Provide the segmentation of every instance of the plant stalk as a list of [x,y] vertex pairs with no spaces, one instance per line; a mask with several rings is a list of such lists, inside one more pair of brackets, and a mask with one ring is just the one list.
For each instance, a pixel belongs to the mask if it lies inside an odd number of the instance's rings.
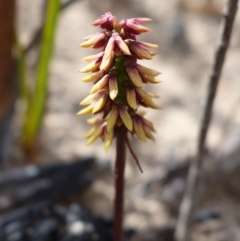
[[233,26],[234,21],[238,6],[238,0],[228,0],[225,11],[223,16],[223,20],[221,28],[221,33],[218,41],[218,45],[216,50],[214,59],[214,63],[212,67],[212,72],[210,76],[209,82],[207,99],[203,117],[200,128],[199,133],[198,148],[196,158],[192,161],[188,175],[187,186],[186,192],[180,207],[180,212],[176,227],[175,236],[175,241],[186,241],[190,240],[190,235],[191,223],[194,210],[196,202],[196,196],[198,187],[200,180],[200,175],[204,161],[205,155],[205,150],[206,142],[208,131],[210,124],[212,115],[212,111],[215,97],[217,93],[217,88],[225,58],[226,54],[229,44]]
[[126,152],[125,135],[127,134],[120,129],[117,131],[116,138],[116,158],[114,174],[115,182],[115,190],[114,211],[114,234],[113,232],[114,241],[122,241],[123,233],[123,220],[124,198],[124,175],[126,159]]

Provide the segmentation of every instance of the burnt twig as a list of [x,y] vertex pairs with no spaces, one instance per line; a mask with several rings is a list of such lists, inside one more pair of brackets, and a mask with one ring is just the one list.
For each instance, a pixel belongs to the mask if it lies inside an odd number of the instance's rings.
[[214,99],[217,91],[217,87],[222,68],[225,58],[226,52],[228,47],[233,25],[234,20],[237,10],[238,0],[228,0],[226,11],[223,16],[223,21],[219,44],[217,47],[215,55],[214,62],[208,88],[207,100],[201,125],[199,136],[197,154],[196,158],[192,161],[188,175],[187,188],[185,195],[180,208],[180,213],[176,228],[175,237],[176,241],[189,241],[189,228],[195,202],[194,198],[195,198],[199,181],[199,177],[204,159],[205,153],[205,142],[209,126],[211,120],[212,110]]

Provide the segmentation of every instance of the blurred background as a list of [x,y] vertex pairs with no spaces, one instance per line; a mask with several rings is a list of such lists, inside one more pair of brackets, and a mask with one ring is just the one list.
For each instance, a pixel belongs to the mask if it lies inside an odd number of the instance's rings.
[[[84,76],[77,71],[85,65],[81,59],[98,51],[78,48],[83,38],[99,30],[90,24],[102,14],[109,11],[120,20],[124,18],[147,17],[154,20],[146,25],[153,31],[139,36],[142,41],[159,44],[159,54],[150,61],[142,61],[143,65],[160,71],[162,84],[147,87],[161,97],[155,101],[161,106],[161,110],[147,110],[147,116],[154,124],[157,130],[155,143],[150,142],[144,143],[136,139],[132,139],[132,145],[140,160],[144,173],[140,173],[131,156],[127,156],[125,218],[126,240],[136,241],[163,240],[173,240],[173,233],[180,203],[184,192],[189,164],[195,154],[198,135],[215,48],[217,42],[222,13],[227,0],[180,0],[156,1],[124,0],[120,1],[106,0],[50,0],[9,0],[0,2],[0,205],[0,240],[37,240],[41,241],[54,240],[111,240],[112,199],[114,194],[112,173],[115,156],[114,146],[105,154],[102,143],[98,141],[89,147],[85,146],[85,134],[89,128],[85,117],[75,116],[80,109],[79,102],[88,95],[91,85],[82,83],[80,79]],[[234,26],[232,37],[220,81],[215,103],[212,121],[207,140],[207,157],[203,168],[202,179],[198,196],[199,200],[193,222],[192,240],[240,241],[240,213],[239,209],[240,193],[240,81],[240,17],[238,12]]]

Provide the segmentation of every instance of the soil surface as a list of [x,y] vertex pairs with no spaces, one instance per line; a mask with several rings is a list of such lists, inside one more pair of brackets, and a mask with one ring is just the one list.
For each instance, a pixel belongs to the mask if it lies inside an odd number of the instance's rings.
[[[208,82],[219,32],[222,11],[226,1],[213,0],[209,1],[171,0],[166,1],[150,0],[146,1],[134,0],[115,1],[107,0],[78,0],[60,13],[56,35],[55,46],[50,72],[48,102],[39,139],[39,150],[36,162],[46,164],[57,160],[68,161],[78,157],[96,156],[100,163],[111,163],[108,172],[97,174],[95,183],[81,196],[81,202],[95,214],[108,218],[112,216],[112,202],[114,193],[112,172],[115,154],[113,145],[106,154],[101,142],[97,141],[92,146],[86,146],[84,136],[89,128],[85,117],[75,116],[80,109],[79,102],[88,95],[91,85],[83,83],[79,80],[84,76],[77,71],[85,65],[81,59],[96,52],[90,49],[80,49],[79,45],[85,37],[99,30],[90,24],[103,13],[110,11],[119,19],[137,17],[148,17],[154,20],[147,25],[152,31],[142,35],[140,39],[160,45],[159,54],[150,61],[141,61],[142,65],[161,71],[161,84],[150,86],[149,90],[160,96],[155,102],[161,106],[161,110],[146,110],[146,117],[152,121],[157,131],[155,143],[149,141],[145,143],[133,138],[132,145],[140,160],[144,173],[140,173],[129,153],[127,158],[126,185],[125,227],[139,230],[139,235],[133,240],[162,240],[156,236],[146,236],[163,227],[175,225],[179,205],[186,182],[186,172],[173,174],[173,177],[164,182],[172,167],[183,165],[195,154],[199,128],[204,107]],[[218,88],[211,126],[208,134],[207,145],[209,153],[204,176],[207,180],[216,171],[220,172],[219,163],[226,169],[223,164],[232,152],[240,148],[240,81],[240,16],[238,12],[229,49]],[[240,240],[239,222],[240,218],[239,203],[239,191],[240,171],[234,172],[236,165],[222,182],[210,181],[210,188],[203,180],[198,210],[216,211],[221,214],[221,218],[196,223],[193,228],[193,240],[202,241],[236,241]],[[17,5],[19,34],[22,43],[27,47],[37,28],[41,25],[43,16],[43,0],[18,0]],[[33,49],[28,56],[29,79],[33,84],[37,49]],[[235,163],[238,167],[240,161],[238,157]],[[229,193],[229,185],[232,189]]]

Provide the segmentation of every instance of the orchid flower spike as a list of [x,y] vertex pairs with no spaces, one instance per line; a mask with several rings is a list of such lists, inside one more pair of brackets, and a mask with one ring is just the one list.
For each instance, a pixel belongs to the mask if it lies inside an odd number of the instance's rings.
[[[128,132],[145,142],[147,139],[155,141],[153,134],[155,130],[152,123],[141,115],[138,109],[141,106],[155,109],[159,109],[158,105],[152,100],[158,95],[144,91],[144,85],[149,84],[158,84],[160,81],[154,78],[160,74],[158,71],[144,67],[136,62],[142,59],[151,60],[156,53],[157,45],[150,43],[139,41],[135,37],[151,30],[140,24],[152,21],[148,18],[137,18],[125,19],[118,22],[116,18],[108,11],[93,22],[93,26],[99,26],[102,30],[94,34],[84,38],[84,42],[79,45],[84,48],[102,49],[99,54],[92,55],[84,58],[83,61],[89,64],[79,71],[83,73],[90,73],[90,75],[82,79],[83,82],[94,82],[89,94],[79,105],[88,105],[77,113],[80,115],[86,115],[91,114],[95,116],[87,122],[93,126],[87,134],[87,145],[91,144],[99,138],[104,142],[104,148],[106,152],[111,145],[115,136],[117,130],[126,133],[126,142],[129,144],[127,137]],[[141,169],[137,159],[137,164]]]

